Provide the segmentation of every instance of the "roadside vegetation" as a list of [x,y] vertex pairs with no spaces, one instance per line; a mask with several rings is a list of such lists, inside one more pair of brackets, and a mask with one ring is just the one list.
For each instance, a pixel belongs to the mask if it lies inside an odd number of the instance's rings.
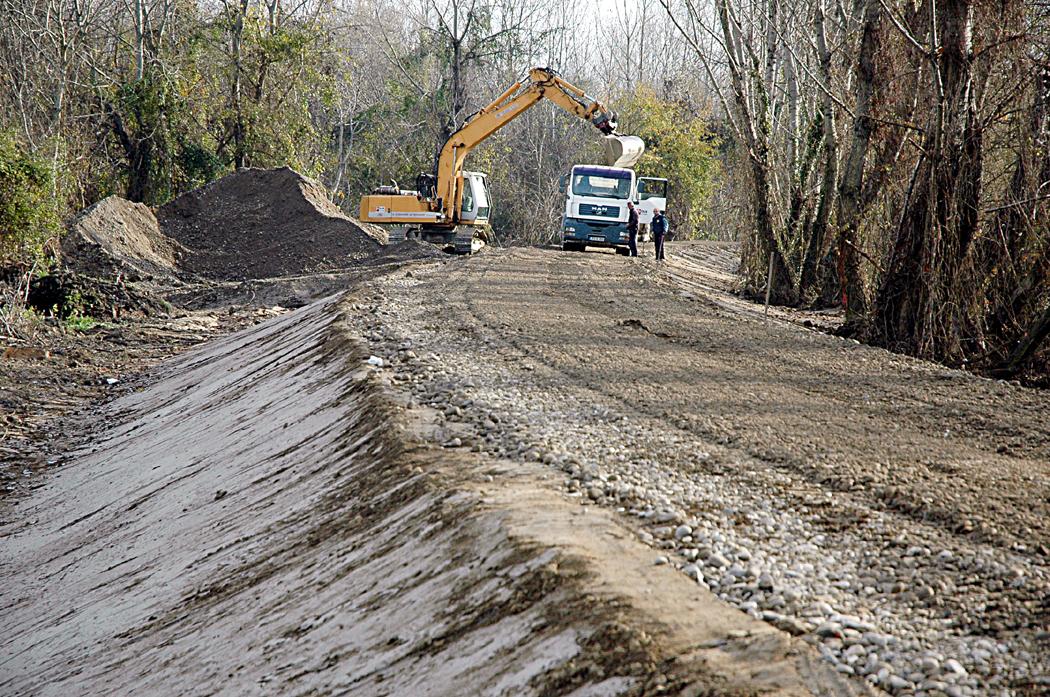
[[32,265],[44,261],[46,249],[57,241],[60,228],[54,174],[47,162],[20,145],[15,134],[10,131],[0,131],[0,267]]

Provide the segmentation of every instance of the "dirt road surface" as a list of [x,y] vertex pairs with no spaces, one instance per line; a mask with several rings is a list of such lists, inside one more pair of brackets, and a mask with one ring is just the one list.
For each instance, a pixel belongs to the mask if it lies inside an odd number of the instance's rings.
[[897,356],[805,328],[789,312],[770,315],[728,294],[732,248],[677,245],[667,265],[606,255],[518,249],[416,264],[371,280],[349,296],[328,299],[189,352],[166,365],[153,383],[107,407],[96,437],[19,506],[22,517],[0,527],[0,694],[254,694],[455,695],[780,694],[1037,695],[1050,689],[1050,423],[1050,396]]
[[515,249],[384,281],[358,329],[388,358],[406,340],[420,360],[399,373],[418,398],[468,426],[460,441],[497,456],[543,461],[558,469],[569,492],[637,517],[643,538],[718,595],[750,613],[810,639],[836,668],[898,693],[951,694],[1048,693],[1050,603],[1050,395],[924,363],[806,328],[725,293],[732,256],[724,245],[679,245],[666,266],[608,255]]

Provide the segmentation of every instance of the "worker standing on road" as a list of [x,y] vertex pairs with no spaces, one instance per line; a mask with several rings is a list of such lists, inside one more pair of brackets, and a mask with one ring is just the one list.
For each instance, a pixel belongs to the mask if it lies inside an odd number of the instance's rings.
[[655,210],[653,219],[651,225],[655,247],[656,260],[664,260],[664,243],[665,237],[668,227],[666,218],[660,209]]
[[627,225],[629,240],[630,257],[638,257],[637,243],[639,216],[637,210],[632,202],[628,202],[627,206],[629,210],[629,216]]

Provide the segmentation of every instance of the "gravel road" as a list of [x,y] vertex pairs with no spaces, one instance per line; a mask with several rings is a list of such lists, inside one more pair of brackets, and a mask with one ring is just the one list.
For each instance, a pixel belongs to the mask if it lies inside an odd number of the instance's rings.
[[443,446],[547,465],[582,506],[610,506],[635,524],[638,536],[652,546],[653,564],[671,564],[730,604],[814,644],[837,671],[897,695],[1050,695],[1050,395],[895,355],[803,327],[784,311],[770,314],[727,293],[726,247],[671,246],[669,265],[605,254],[513,249],[412,269],[376,281],[348,317],[392,382],[444,415]]

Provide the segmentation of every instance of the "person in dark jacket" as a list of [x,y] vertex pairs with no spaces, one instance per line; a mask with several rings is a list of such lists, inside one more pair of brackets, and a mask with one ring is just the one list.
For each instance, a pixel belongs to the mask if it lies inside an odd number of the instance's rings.
[[630,257],[638,257],[637,242],[639,219],[638,211],[632,202],[628,202],[629,215],[627,225],[629,240]]
[[661,210],[656,209],[651,225],[655,247],[656,260],[665,260],[664,249],[664,242],[666,234],[668,230],[668,223],[666,218]]

